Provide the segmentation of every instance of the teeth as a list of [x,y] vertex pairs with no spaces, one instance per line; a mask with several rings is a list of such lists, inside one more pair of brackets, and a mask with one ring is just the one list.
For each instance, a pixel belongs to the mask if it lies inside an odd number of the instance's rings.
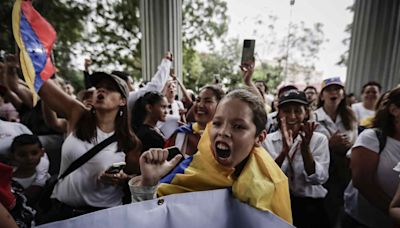
[[230,148],[224,144],[220,143],[216,145],[217,148],[223,150],[227,150]]
[[205,112],[201,111],[197,111],[197,114],[205,114]]

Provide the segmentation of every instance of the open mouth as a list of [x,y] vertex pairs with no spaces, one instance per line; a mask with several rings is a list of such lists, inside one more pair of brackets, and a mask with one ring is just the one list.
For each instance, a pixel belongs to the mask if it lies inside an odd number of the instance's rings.
[[330,100],[332,101],[336,101],[337,99],[337,97],[331,97]]
[[105,98],[103,94],[98,94],[97,96],[97,100],[101,101],[105,99],[103,98]]
[[208,113],[202,110],[197,110],[196,113],[198,115],[205,115]]
[[220,142],[219,141],[216,145],[216,155],[220,158],[224,159],[228,158],[231,154],[231,152],[229,146],[227,144]]

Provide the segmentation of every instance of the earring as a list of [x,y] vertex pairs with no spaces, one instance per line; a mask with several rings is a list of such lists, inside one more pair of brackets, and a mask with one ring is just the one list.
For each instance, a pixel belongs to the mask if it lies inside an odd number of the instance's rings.
[[96,114],[96,111],[93,107],[91,110],[92,114]]
[[123,115],[123,111],[121,110],[120,109],[119,115],[122,116]]

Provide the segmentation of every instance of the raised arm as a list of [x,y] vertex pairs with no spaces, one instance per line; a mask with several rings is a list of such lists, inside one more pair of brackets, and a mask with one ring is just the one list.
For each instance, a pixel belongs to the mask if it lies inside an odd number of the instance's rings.
[[76,123],[79,119],[85,110],[86,111],[82,103],[68,95],[59,88],[52,80],[47,80],[49,81],[44,82],[42,86],[39,91],[39,95],[44,102],[53,110],[57,113],[63,115],[68,121],[71,132],[74,128]]
[[1,84],[6,87],[6,92],[5,96],[6,100],[10,101],[16,108],[21,108],[22,104],[29,108],[33,108],[33,100],[31,92],[27,85],[23,81],[19,79],[17,72],[18,67],[17,63],[12,61],[8,61],[7,63],[2,66],[2,72],[0,76],[1,80]]
[[257,95],[264,101],[264,99],[262,95],[259,91],[255,85],[252,80],[252,76],[254,71],[254,61],[248,61],[239,66],[243,73],[243,79],[245,84],[251,91],[252,92]]
[[172,74],[171,77],[175,80],[176,80],[182,92],[183,97],[188,101],[188,103],[192,104],[193,102],[191,97],[187,91],[183,83],[178,79],[178,77],[177,79],[175,74]]
[[60,133],[67,133],[68,131],[68,122],[66,119],[62,118],[58,118],[56,113],[47,106],[45,102],[42,102],[42,110],[43,118],[46,124],[50,127],[56,131]]
[[128,100],[128,106],[130,110],[134,105],[136,101],[136,100],[142,96],[146,93],[150,91],[156,91],[161,92],[169,78],[170,69],[172,61],[172,57],[171,53],[167,53],[166,55],[161,62],[161,64],[159,65],[157,73],[153,76],[152,80],[149,82],[143,87],[135,91],[130,92]]

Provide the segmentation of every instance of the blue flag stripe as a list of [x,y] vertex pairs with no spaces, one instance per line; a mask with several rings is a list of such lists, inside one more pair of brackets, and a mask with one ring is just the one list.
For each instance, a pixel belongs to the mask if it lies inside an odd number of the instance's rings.
[[160,183],[163,183],[170,184],[175,176],[177,175],[175,174],[183,174],[186,168],[188,168],[191,163],[193,159],[193,156],[191,156],[189,157],[176,166],[172,172],[164,177],[160,180]]
[[24,15],[21,10],[21,15],[20,26],[21,36],[24,43],[25,48],[31,59],[35,72],[35,78],[34,83],[35,91],[38,91],[43,82],[41,78],[40,74],[44,67],[45,67],[47,58],[46,51],[43,45],[32,28]]

